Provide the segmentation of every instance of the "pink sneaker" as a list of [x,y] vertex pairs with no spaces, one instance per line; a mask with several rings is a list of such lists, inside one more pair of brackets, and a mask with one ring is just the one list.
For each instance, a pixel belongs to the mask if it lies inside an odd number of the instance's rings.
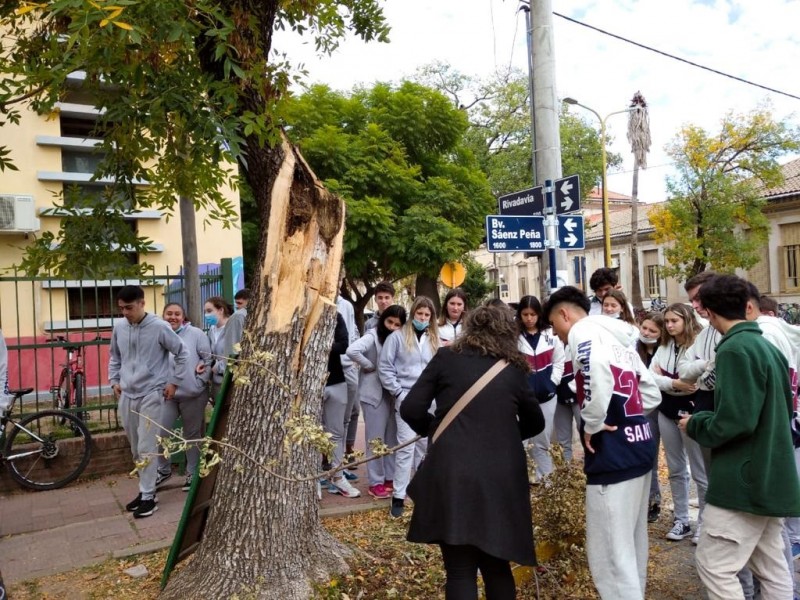
[[391,492],[387,491],[383,484],[376,484],[378,485],[368,487],[368,492],[371,497],[378,499],[387,499],[391,497]]
[[383,485],[387,492],[391,494],[394,490],[393,485],[393,480],[385,480]]

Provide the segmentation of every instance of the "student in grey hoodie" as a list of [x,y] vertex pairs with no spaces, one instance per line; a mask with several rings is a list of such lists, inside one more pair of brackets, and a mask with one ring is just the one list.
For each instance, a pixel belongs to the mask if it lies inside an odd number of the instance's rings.
[[[160,421],[164,399],[172,399],[180,382],[186,378],[187,348],[165,321],[145,311],[144,291],[138,286],[125,286],[117,293],[117,304],[124,318],[114,324],[110,346],[109,379],[115,395],[119,400],[118,414],[130,443],[132,452],[139,474],[139,495],[125,507],[136,518],[150,517],[157,508],[155,493],[158,464],[154,456],[159,452],[156,437],[160,431],[154,424]],[[174,370],[167,358],[174,354]]]
[[[165,400],[162,411],[160,425],[165,429],[170,430],[174,428],[177,417],[181,416],[183,424],[183,438],[188,439],[199,439],[203,434],[204,411],[209,397],[208,383],[211,373],[211,347],[208,337],[204,332],[187,321],[185,311],[180,303],[171,303],[165,306],[162,315],[171,328],[181,339],[186,347],[188,356],[183,378],[178,384],[173,398]],[[193,477],[197,472],[200,452],[197,444],[192,444],[186,451],[186,477],[182,490],[189,491]],[[161,454],[159,458],[158,476],[156,482],[157,487],[172,476],[171,460]],[[170,364],[175,368],[174,356],[169,355]]]

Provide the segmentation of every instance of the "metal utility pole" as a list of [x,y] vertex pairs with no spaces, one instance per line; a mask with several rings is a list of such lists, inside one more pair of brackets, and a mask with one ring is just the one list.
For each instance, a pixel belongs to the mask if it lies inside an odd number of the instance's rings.
[[[529,62],[531,70],[531,101],[533,109],[533,147],[534,183],[560,179],[562,175],[559,121],[559,104],[556,91],[555,76],[555,60],[552,9],[552,0],[530,0],[530,10],[527,21],[529,30],[531,56]],[[545,296],[558,285],[555,279],[556,265],[566,268],[566,252],[551,248],[540,263],[541,296]],[[553,226],[553,235],[547,235],[551,240],[555,239]],[[546,215],[555,219],[554,214]]]

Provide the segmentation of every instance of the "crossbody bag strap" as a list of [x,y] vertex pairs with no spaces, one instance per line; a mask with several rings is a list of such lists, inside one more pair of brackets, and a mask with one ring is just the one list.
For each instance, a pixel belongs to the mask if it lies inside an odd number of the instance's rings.
[[435,443],[438,438],[465,407],[482,391],[484,387],[500,373],[509,363],[504,359],[500,359],[477,380],[461,397],[445,416],[431,438],[431,443]]

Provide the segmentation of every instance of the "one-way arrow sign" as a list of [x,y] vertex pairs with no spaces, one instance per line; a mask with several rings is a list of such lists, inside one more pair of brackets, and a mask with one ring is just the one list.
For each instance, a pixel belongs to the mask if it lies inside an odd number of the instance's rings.
[[559,215],[557,228],[558,232],[558,241],[560,249],[574,250],[585,249],[584,224],[584,217],[581,215]]
[[580,188],[578,175],[573,175],[569,177],[555,181],[555,202],[556,214],[563,214],[578,211],[580,208]]

